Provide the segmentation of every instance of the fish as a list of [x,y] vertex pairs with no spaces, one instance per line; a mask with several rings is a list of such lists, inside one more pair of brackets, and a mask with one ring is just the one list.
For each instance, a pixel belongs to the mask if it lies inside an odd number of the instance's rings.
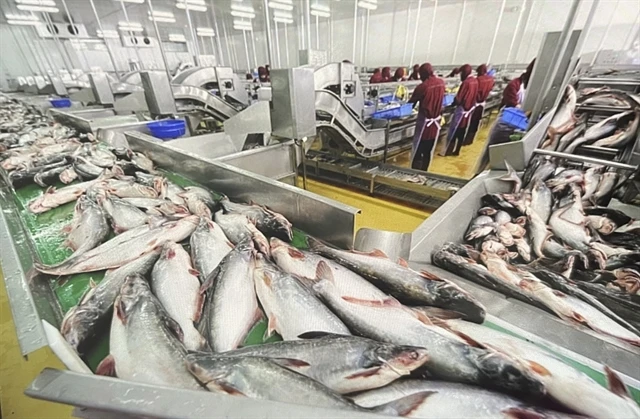
[[493,217],[494,221],[499,225],[503,225],[507,223],[510,223],[512,219],[511,215],[505,211],[499,209]]
[[196,354],[189,354],[187,358],[187,366],[194,376],[211,391],[258,399],[300,404],[320,407],[341,409],[357,412],[373,412],[395,416],[404,415],[413,410],[429,395],[425,393],[419,393],[377,408],[372,410],[361,408],[320,383],[305,376],[281,366],[272,360],[258,357],[246,357],[242,358],[214,356],[207,357]]
[[[593,201],[599,204],[607,205],[610,198],[610,195],[614,189],[617,183],[618,175],[616,172],[605,172],[602,176],[602,178],[593,196]],[[601,202],[605,199],[607,199],[607,202]]]
[[179,195],[184,199],[185,203],[191,214],[192,214],[211,219],[211,211],[204,200],[199,197],[198,193],[186,191]]
[[43,187],[48,187],[56,184],[59,180],[62,173],[70,168],[70,166],[62,166],[54,168],[44,171],[42,171],[36,174],[33,179],[36,184]]
[[583,211],[580,195],[575,193],[573,203],[554,211],[551,216],[549,222],[549,226],[555,236],[571,247],[584,253],[588,251],[591,238],[586,228],[585,228],[587,221]]
[[595,193],[602,178],[602,174],[601,174],[603,167],[592,167],[587,170],[584,175],[584,193],[582,197],[583,202],[587,202],[588,203],[592,201],[592,197]]
[[245,215],[236,213],[230,214],[224,214],[221,209],[214,216],[215,221],[222,229],[225,234],[231,242],[236,245],[247,239],[251,239],[254,243],[257,249],[266,255],[269,255],[269,243],[266,238]]
[[[428,359],[427,350],[423,348],[385,343],[361,337],[311,332],[299,336],[300,340],[269,343],[261,345],[254,345],[232,351],[227,351],[220,355],[227,357],[259,357],[273,359],[281,365],[315,380],[342,395],[381,387],[409,374],[422,366]],[[342,355],[336,358],[337,353]]]
[[137,207],[145,210],[148,212],[157,213],[165,215],[185,214],[189,214],[189,210],[183,206],[175,204],[169,200],[157,198],[132,197],[130,198],[120,198],[125,202]]
[[520,178],[517,173],[509,163],[507,160],[504,161],[507,173],[498,179],[509,182],[514,182],[514,187],[512,192],[517,193],[521,190],[522,182]]
[[565,134],[560,138],[556,148],[557,152],[563,152],[566,148],[571,143],[578,138],[583,135],[586,129],[586,122],[583,121],[575,125],[574,128]]
[[135,165],[139,167],[143,170],[149,173],[154,173],[154,164],[152,160],[147,157],[142,153],[138,152],[133,152],[130,157],[130,159]]
[[200,282],[198,278],[198,272],[193,269],[189,254],[178,244],[171,242],[165,242],[161,254],[154,266],[151,273],[151,289],[173,320],[179,324],[183,334],[182,340],[187,350],[202,350],[207,348],[207,343],[205,339],[198,331],[195,326],[201,317],[204,300],[204,295],[200,293]]
[[596,418],[608,419],[613,418],[640,418],[640,407],[630,398],[624,385],[616,373],[607,367],[604,368],[611,391],[599,384],[584,373],[572,367],[545,349],[523,340],[487,327],[455,319],[445,321],[447,327],[462,333],[483,344],[515,357],[533,366],[532,371],[543,384],[548,395],[559,403],[580,414]]
[[436,419],[443,418],[492,418],[496,419],[513,418],[532,418],[545,419],[556,418],[575,419],[575,416],[536,407],[508,395],[464,384],[433,380],[420,380],[411,379],[396,381],[390,385],[351,396],[351,398],[357,405],[368,408],[372,408],[416,393],[425,392],[432,393],[427,399],[408,415],[407,417]]
[[568,145],[564,152],[572,154],[579,145],[591,143],[595,141],[609,136],[615,132],[621,119],[625,118],[634,113],[634,111],[630,110],[613,115],[588,128],[585,132],[583,137],[578,138]]
[[594,142],[592,146],[603,147],[612,147],[617,148],[621,147],[625,145],[634,138],[636,138],[640,121],[640,111],[636,110],[634,119],[625,130],[621,131],[619,134],[600,139]]
[[283,240],[292,241],[293,235],[292,224],[281,214],[270,210],[265,207],[257,205],[248,205],[231,202],[227,197],[223,197],[219,202],[226,213],[235,213],[244,215],[264,234],[277,237]]
[[640,304],[631,300],[631,296],[627,293],[614,288],[606,287],[600,284],[580,281],[576,281],[577,286],[595,297],[612,311],[634,326],[636,329],[640,328]]
[[270,337],[275,330],[285,340],[294,340],[305,333],[310,332],[322,332],[341,335],[350,335],[350,331],[339,318],[330,311],[310,290],[301,284],[297,278],[280,270],[274,265],[266,260],[261,254],[256,254],[253,261],[254,266],[253,275],[258,299],[268,319],[267,329],[265,337]]
[[576,121],[575,112],[577,97],[575,90],[570,84],[568,84],[564,93],[562,103],[560,104],[547,129],[547,135],[553,140],[550,142],[554,142],[553,138],[569,131],[574,125]]
[[553,203],[553,198],[551,190],[546,185],[543,181],[536,180],[531,191],[531,201],[530,205],[531,209],[537,213],[541,220],[545,223],[549,220]]
[[197,197],[207,205],[211,210],[215,209],[217,205],[216,200],[213,196],[211,192],[201,187],[195,186],[188,186],[184,188],[187,193]]
[[455,311],[464,314],[465,318],[475,322],[482,323],[486,314],[485,308],[470,294],[452,282],[426,271],[417,272],[410,269],[406,262],[397,263],[389,259],[383,252],[376,250],[369,253],[357,252],[350,252],[329,247],[309,236],[308,243],[311,250],[331,259],[354,271],[364,277],[382,290],[393,296],[404,304],[433,306]]
[[73,258],[93,249],[105,240],[110,231],[106,219],[106,215],[100,206],[94,202],[82,196],[77,202],[74,211],[78,214],[75,222],[68,227],[69,233],[62,244],[74,251],[69,258]]
[[90,181],[69,185],[59,189],[52,187],[48,188],[44,193],[44,194],[30,201],[27,205],[28,210],[35,214],[39,214],[73,201],[77,200],[88,188],[97,184],[103,182],[102,178],[98,178]]
[[557,169],[557,165],[553,161],[549,159],[545,159],[539,166],[532,175],[530,181],[525,183],[525,187],[528,187],[528,185],[535,185],[537,181],[542,182],[546,181],[551,177],[552,177]]
[[617,229],[617,225],[611,220],[606,217],[602,216],[591,215],[586,217],[588,221],[590,227],[594,228],[598,233],[606,235],[610,234]]
[[84,180],[89,180],[97,178],[101,174],[104,169],[94,164],[89,161],[84,157],[80,156],[76,156],[73,166],[74,171]]
[[594,106],[602,106],[624,108],[628,108],[630,107],[629,103],[613,94],[606,93],[604,94],[599,94],[588,98],[581,102],[581,105]]
[[98,197],[98,201],[110,219],[112,228],[115,234],[119,234],[123,232],[144,224],[148,222],[148,215],[134,206],[118,198],[107,196]]
[[[172,182],[164,178],[154,177],[154,187],[158,194],[160,198],[167,199],[175,204],[187,207],[186,206],[186,202],[180,195],[186,191],[183,188]],[[138,173],[135,175],[140,176]]]
[[151,291],[148,283],[142,276],[135,274],[127,276],[114,303],[109,342],[109,354],[99,365],[96,372],[102,375],[115,375],[123,380],[170,387],[175,387],[193,390],[204,390],[187,368],[186,359],[187,353],[180,339],[182,332],[179,325],[169,315]]
[[486,215],[480,215],[472,220],[465,234],[465,240],[470,241],[487,236],[495,231],[496,225],[491,217]]
[[65,314],[60,327],[60,331],[69,344],[77,351],[86,344],[90,344],[90,340],[99,334],[104,323],[108,322],[114,302],[126,278],[135,274],[144,275],[151,270],[160,253],[161,249],[157,248],[133,261],[116,269],[107,271],[103,279],[98,285],[91,287],[78,303]]
[[197,226],[198,218],[194,216],[189,216],[176,221],[167,222],[154,228],[147,226],[141,226],[123,233],[95,248],[73,258],[68,259],[60,264],[50,266],[37,263],[33,264],[37,271],[51,275],[69,275],[77,273],[95,271],[116,268],[128,263],[147,253],[167,241],[179,242],[190,236]]
[[527,240],[522,238],[518,238],[520,239],[515,239],[514,242],[517,248],[518,252],[518,253],[523,260],[527,263],[531,262],[533,260],[531,254],[532,256],[532,251],[530,246]]
[[317,268],[317,272],[313,289],[329,307],[353,332],[371,339],[395,344],[422,347],[426,349],[429,359],[423,366],[430,376],[443,380],[487,386],[509,392],[532,394],[542,394],[543,390],[540,382],[532,378],[528,371],[502,355],[469,345],[460,337],[432,324],[428,324],[402,307],[373,305],[364,302],[346,301],[339,289],[329,267],[321,260]]
[[121,180],[116,180],[108,183],[108,192],[120,198],[133,198],[137,197],[144,198],[154,198],[158,197],[158,193],[154,188],[139,184],[133,181]]
[[190,241],[191,256],[196,269],[200,274],[199,276],[203,282],[215,269],[229,252],[233,249],[234,245],[231,243],[222,230],[219,225],[209,219],[204,218],[200,218],[198,226],[191,236]]
[[630,233],[635,234],[637,235],[640,230],[640,221],[638,220],[633,220],[615,229],[615,233]]
[[584,183],[584,174],[581,170],[571,169],[567,169],[554,176],[554,177],[546,181],[546,185],[551,188],[553,192],[559,192],[565,189],[567,186],[578,183]]
[[252,241],[246,240],[237,244],[235,248],[227,254],[220,264],[209,276],[201,288],[201,293],[208,292],[203,312],[203,320],[200,326],[203,334],[214,352],[222,352],[238,348],[243,342],[250,330],[263,316],[258,304],[253,277],[253,266],[252,259],[255,251]]

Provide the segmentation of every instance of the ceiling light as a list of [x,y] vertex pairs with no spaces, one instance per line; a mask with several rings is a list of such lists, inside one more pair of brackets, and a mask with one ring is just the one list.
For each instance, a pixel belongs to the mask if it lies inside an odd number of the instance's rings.
[[27,20],[17,19],[19,20],[9,19],[8,18],[7,23],[10,25],[30,25],[35,26],[40,25],[40,21]]
[[148,18],[150,21],[154,21],[160,23],[174,23],[176,22],[175,18],[163,17],[153,17],[149,16]]
[[32,14],[26,15],[6,14],[5,13],[5,18],[8,20],[30,21],[39,21],[38,17]]
[[290,24],[293,24],[293,19],[290,19],[278,17],[275,17],[273,18],[274,22]]
[[187,10],[201,12],[206,12],[208,7],[204,6],[181,3],[176,3],[176,7],[183,10]]
[[22,4],[31,5],[42,6],[55,7],[56,5],[55,1],[53,0],[16,0],[16,4]]
[[316,3],[316,4],[311,5],[311,9],[313,10],[317,10],[321,11],[330,12],[330,8],[327,6],[319,4]]
[[168,37],[170,42],[187,43],[186,38],[184,34],[169,34],[169,36]]
[[17,7],[19,10],[26,11],[39,12],[54,13],[58,13],[59,9],[55,7],[38,6],[34,5],[30,5],[18,4]]
[[247,27],[243,27],[233,26],[233,29],[237,30],[248,31],[252,31],[252,28]]
[[119,38],[119,33],[115,30],[101,30],[97,29],[96,36],[100,38]]
[[123,21],[119,21],[118,24],[118,26],[127,27],[137,27],[142,28],[142,24],[138,22]]
[[206,4],[204,0],[176,0],[176,3],[183,3],[191,5],[201,6],[205,6]]
[[280,2],[273,1],[269,1],[268,5],[270,8],[288,11],[292,11],[293,9],[293,5],[291,4],[287,4]]
[[196,30],[197,35],[203,37],[214,37],[215,35],[215,31],[212,29],[214,28],[197,27]]
[[[79,42],[87,44],[89,43],[102,44],[104,41],[100,39],[95,39],[90,38],[86,39],[82,39],[78,40]],[[71,40],[74,41],[74,39]]]
[[143,4],[145,0],[114,0],[112,1],[118,2],[122,1],[126,3],[130,3]]
[[328,12],[317,10],[311,10],[310,13],[311,15],[319,17],[326,17],[326,18],[330,17],[330,13]]
[[273,16],[278,18],[291,19],[293,18],[293,16],[291,12],[276,10],[273,12]]
[[250,6],[245,6],[236,4],[232,4],[231,7],[232,10],[244,12],[253,13],[255,12],[254,8]]
[[[157,17],[175,18],[175,15],[172,13],[174,12],[159,11],[155,11],[155,9],[152,16]],[[149,12],[148,13],[151,17],[151,13]]]
[[233,9],[230,13],[232,16],[237,17],[252,19],[255,18],[255,13],[244,12],[238,11],[233,11]]
[[363,1],[365,0],[361,0],[357,2],[358,7],[370,10],[376,10],[377,8],[377,4],[370,1],[371,0]]

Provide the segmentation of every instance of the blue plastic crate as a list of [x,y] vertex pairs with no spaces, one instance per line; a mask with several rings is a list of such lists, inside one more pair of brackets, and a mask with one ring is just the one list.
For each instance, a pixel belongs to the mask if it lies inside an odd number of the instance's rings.
[[147,126],[154,137],[164,140],[174,139],[179,137],[185,134],[186,130],[186,124],[184,120],[178,119],[180,120],[169,120],[155,121],[147,123]]
[[401,106],[387,109],[376,112],[372,115],[373,118],[378,119],[395,119],[405,117],[411,115],[413,108],[413,104],[409,103]]
[[388,94],[379,97],[379,102],[384,103],[390,103],[393,101],[394,97],[394,95],[392,94]]
[[71,100],[68,98],[59,98],[57,99],[50,99],[50,101],[51,105],[55,108],[66,108],[71,107]]
[[455,94],[445,94],[443,98],[443,106],[450,106],[453,102],[455,98]]
[[500,119],[501,122],[521,130],[526,130],[529,124],[526,114],[521,109],[517,108],[505,108],[502,112]]

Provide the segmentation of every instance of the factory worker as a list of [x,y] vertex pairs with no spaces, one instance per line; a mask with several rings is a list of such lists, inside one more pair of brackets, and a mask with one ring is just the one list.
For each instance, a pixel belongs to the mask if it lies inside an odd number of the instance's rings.
[[473,113],[471,116],[469,124],[463,145],[468,145],[472,144],[479,127],[479,124],[483,114],[484,109],[486,105],[486,101],[494,85],[494,77],[487,75],[487,67],[485,64],[481,64],[476,71],[477,74],[476,78],[478,83],[478,88],[476,100],[476,105]]
[[414,91],[408,102],[414,104],[420,102],[418,112],[412,147],[411,159],[413,169],[422,170],[427,171],[429,166],[441,128],[440,124],[445,87],[444,81],[440,78],[434,75],[432,65],[426,62],[419,67],[420,78],[422,82]]
[[417,64],[416,63],[413,67],[411,75],[410,74],[409,80],[420,80],[419,71],[420,66]]
[[445,156],[459,155],[465,136],[468,124],[472,114],[475,108],[478,88],[478,83],[475,77],[471,76],[472,69],[469,64],[464,64],[460,69],[459,73],[462,82],[453,103],[456,107],[449,124],[447,138],[447,146]]
[[382,82],[382,78],[381,71],[379,68],[376,68],[373,73],[369,81],[370,84],[380,83]]
[[400,67],[398,68],[397,68],[392,79],[392,81],[396,82],[403,81],[405,80],[404,75],[405,77],[405,69],[401,67]]
[[529,74],[525,72],[518,77],[510,81],[507,85],[503,92],[501,107],[517,107],[521,106],[524,99],[524,92],[528,83],[529,78]]
[[390,67],[383,67],[382,72],[382,82],[385,83],[390,82],[391,80],[391,76]]
[[261,66],[258,69],[258,81],[262,83],[265,83],[269,81],[268,79],[268,75],[266,70],[265,67]]

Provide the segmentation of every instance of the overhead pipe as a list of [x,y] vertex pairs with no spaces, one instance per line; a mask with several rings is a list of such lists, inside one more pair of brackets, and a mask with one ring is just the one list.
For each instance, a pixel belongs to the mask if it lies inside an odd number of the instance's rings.
[[590,66],[593,66],[604,45],[605,40],[608,36],[610,29],[612,25],[613,19],[618,9],[620,2],[620,0],[617,1],[607,25],[604,35],[601,38],[601,40],[597,49],[592,58],[591,63],[590,61]]
[[222,21],[222,25],[225,42],[225,44],[227,51],[227,55],[229,59],[229,65],[230,67],[234,67],[234,62],[230,45],[229,37],[227,32],[225,20],[223,17]]
[[[139,63],[140,69],[144,69],[142,60],[140,54],[138,45],[134,41],[134,47],[136,54]],[[124,0],[119,0],[119,2],[121,6],[126,21],[129,26],[131,25],[130,22],[126,8],[124,4]],[[133,31],[129,31],[129,34],[132,39],[134,38],[134,34]]]
[[[70,24],[75,28],[75,24],[67,6],[66,1],[67,0],[61,0],[64,9]],[[89,61],[88,61],[84,48],[81,48],[81,53],[83,57],[88,71],[90,68]]]
[[243,39],[245,48],[245,54],[247,65],[247,67],[249,70],[251,66],[250,62],[249,55],[248,45],[246,37],[246,31],[244,30],[242,30]]
[[405,35],[403,51],[403,55],[402,62],[405,63],[406,61],[406,56],[408,44],[409,34],[409,30],[410,12],[412,0],[407,1],[407,18],[405,28]]
[[421,8],[422,4],[422,0],[419,0],[418,3],[418,12],[417,12],[413,39],[411,55],[410,62],[413,63],[414,61],[415,49],[417,37]]
[[264,12],[265,16],[266,28],[267,54],[269,63],[272,67],[274,65],[273,58],[273,44],[271,34],[271,30],[270,17],[268,5],[268,0],[263,0]]
[[250,33],[252,47],[253,51],[253,56],[254,60],[255,68],[258,68],[259,66],[257,56],[256,45],[255,40],[255,36],[253,30],[253,28],[251,28]]
[[495,30],[489,53],[487,60],[486,59],[487,64],[490,64],[498,34],[506,3],[506,0],[502,0],[501,8],[499,14]]
[[362,13],[361,18],[361,39],[360,54],[360,58],[361,66],[365,68],[364,55],[364,48],[366,36],[365,35],[365,30],[366,26],[365,21],[365,15],[366,14]]
[[34,45],[37,45],[43,56],[49,68],[49,72],[44,75],[49,75],[49,73],[54,74],[59,74],[59,68],[57,68],[47,49],[48,48],[43,47],[43,41],[38,42],[39,35],[33,26],[32,29],[34,36]]
[[279,68],[281,68],[281,61],[280,48],[278,31],[278,27],[277,22],[274,21],[274,25],[275,43],[275,50],[276,54],[277,66]]
[[224,66],[226,62],[224,59],[222,46],[220,41],[220,37],[221,33],[219,31],[213,0],[211,0],[212,4],[210,5],[213,22],[215,30],[215,34],[216,42],[218,50],[217,54],[217,64]]
[[356,56],[357,34],[357,14],[358,8],[357,4],[358,0],[354,0],[354,8],[353,37],[352,58],[353,63],[355,64],[356,62]]
[[189,5],[185,2],[185,12],[187,19],[189,29],[195,54],[194,55],[195,66],[201,66],[200,58],[200,54],[199,47],[197,41],[196,33],[193,27],[191,18]]
[[462,7],[462,11],[459,24],[453,53],[452,58],[451,64],[455,64],[458,48],[461,34],[462,30],[465,12],[466,12],[467,0],[463,0]]
[[[523,16],[525,8],[526,8],[527,0],[523,0],[521,6],[520,11],[516,25],[513,36],[512,36],[504,68],[506,70],[511,58],[512,51],[518,34],[519,29]],[[594,0],[597,1],[599,0]]]
[[368,59],[368,50],[369,32],[370,12],[369,8],[368,10],[367,8],[366,15],[365,36],[365,41],[364,58],[363,63],[366,63]]
[[320,49],[319,44],[319,18],[316,14],[315,18],[316,32],[316,50],[318,50]]
[[[104,40],[107,50],[109,56],[113,67],[116,78],[120,78],[115,59],[115,58],[106,37]],[[97,25],[100,30],[104,35],[104,31],[98,14],[93,0],[89,0]],[[151,0],[148,0],[148,4],[151,11],[152,10],[151,5]],[[156,26],[156,33],[158,34],[157,25]],[[164,52],[162,52],[163,58],[164,60]],[[158,39],[159,43],[160,41],[159,35]],[[166,58],[165,60],[165,67],[166,65]],[[155,19],[154,24],[155,26]],[[168,73],[168,67],[167,70]]]
[[[532,9],[534,4],[541,4],[540,9],[540,11],[533,28],[532,36],[529,37],[529,43],[528,43],[526,52],[525,57],[529,57],[529,53],[532,45],[533,44],[534,34],[536,29],[539,25],[543,12],[544,7],[546,0],[540,0],[537,2],[533,2],[532,5]],[[523,36],[526,34],[526,27]]]
[[[10,32],[14,40],[16,48],[18,49],[19,53],[22,57],[23,60],[29,68],[33,75],[37,75],[39,71],[34,71],[33,67],[30,62],[27,58],[14,33],[12,25],[8,25],[9,32]],[[40,64],[36,59],[34,55],[34,60],[36,63],[36,67],[40,67],[40,65]],[[39,68],[40,73],[43,69]]]
[[435,0],[433,12],[431,25],[429,38],[428,45],[427,56],[429,60],[430,58],[431,48],[435,23],[437,11],[438,4],[438,0]]
[[[308,49],[311,49],[311,29],[310,8],[310,0],[305,0],[305,17],[307,36]],[[268,0],[264,0],[265,2]]]
[[[329,28],[329,61],[333,63],[333,49],[334,29],[334,23],[333,19],[330,17],[328,18]],[[285,29],[286,27],[286,22],[285,24]]]
[[287,24],[285,21],[283,24],[284,27],[285,43],[286,62],[287,68],[290,68],[290,61],[289,52],[288,35]]
[[53,39],[63,64],[67,69],[68,73],[70,74],[72,73],[73,63],[66,50],[61,44],[57,34],[55,31],[55,27],[48,13],[41,13],[45,20],[46,24],[50,29]]
[[574,56],[576,57],[580,57],[584,45],[589,35],[597,9],[599,5],[599,0],[593,0],[592,5],[587,18],[583,27],[579,38],[576,46]]
[[624,50],[625,49],[630,49],[632,46],[632,40],[637,38],[640,37],[640,9],[633,24],[623,45]]

